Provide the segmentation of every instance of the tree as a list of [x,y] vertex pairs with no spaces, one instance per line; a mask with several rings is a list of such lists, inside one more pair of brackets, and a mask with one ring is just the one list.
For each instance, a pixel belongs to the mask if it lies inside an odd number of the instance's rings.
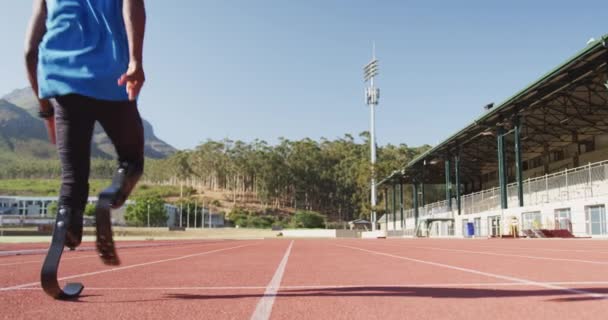
[[135,198],[134,203],[127,206],[125,218],[128,224],[135,226],[148,226],[148,213],[150,226],[166,226],[168,216],[165,208],[165,204],[162,198],[158,196],[145,196],[143,197]]
[[[241,202],[260,202],[262,207],[279,209],[290,208],[297,210],[312,210],[326,214],[329,220],[347,221],[359,217],[367,217],[370,211],[370,186],[371,176],[369,132],[361,132],[357,138],[349,134],[334,140],[322,138],[317,141],[307,138],[297,140],[279,139],[279,144],[272,146],[264,141],[257,139],[250,143],[225,139],[219,141],[207,140],[191,151],[178,152],[170,158],[146,167],[146,178],[153,181],[182,180],[194,179],[209,189],[230,192],[230,196],[222,201],[231,202],[237,208]],[[425,145],[412,149],[405,144],[390,145],[378,146],[378,159],[375,170],[377,180],[384,177],[394,170],[401,168],[420,154],[428,150],[431,146]],[[428,197],[433,197],[432,187],[427,187]],[[412,196],[404,197],[405,202],[411,201]]]

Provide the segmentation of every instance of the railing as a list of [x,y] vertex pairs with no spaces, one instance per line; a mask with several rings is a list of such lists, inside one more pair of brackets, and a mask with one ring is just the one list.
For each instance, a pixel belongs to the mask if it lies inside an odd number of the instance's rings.
[[419,216],[423,217],[425,216],[448,212],[448,204],[447,200],[443,200],[445,201],[441,201],[425,205],[424,207],[419,208]]
[[[523,182],[523,190],[524,204],[527,206],[553,202],[566,201],[574,199],[589,198],[608,194],[608,160],[569,169],[539,177],[528,179]],[[500,188],[496,187],[478,192],[465,195],[461,197],[461,209],[464,214],[471,214],[500,209]],[[430,215],[450,212],[445,200],[426,205],[419,208],[420,217]],[[507,201],[508,207],[515,207],[519,204],[517,183],[507,184]],[[452,205],[452,210],[456,209],[456,202],[453,198]]]

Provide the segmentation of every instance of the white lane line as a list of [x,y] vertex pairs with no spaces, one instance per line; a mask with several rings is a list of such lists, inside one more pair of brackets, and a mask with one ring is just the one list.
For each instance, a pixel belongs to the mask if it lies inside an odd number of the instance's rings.
[[[39,260],[31,261],[23,261],[19,262],[7,263],[0,264],[0,268],[2,266],[12,266],[16,265],[33,264],[35,263],[38,264],[43,262],[43,259]],[[60,261],[70,260],[83,259],[85,258],[98,257],[98,255],[86,255],[88,256],[72,257],[65,257]]]
[[598,248],[594,250],[576,249],[558,249],[546,248],[524,247],[507,247],[485,246],[479,246],[479,248],[499,249],[504,250],[524,250],[543,251],[558,252],[581,253],[607,254],[607,251],[600,251],[607,248]]
[[287,263],[294,241],[292,240],[289,245],[278,267],[277,268],[273,277],[267,286],[263,296],[258,303],[255,310],[250,319],[253,320],[265,320],[269,319],[272,312],[272,307],[278,291],[280,287],[281,282]]
[[[144,243],[136,244],[124,244],[116,246],[117,249],[145,248],[164,247],[179,247],[188,245],[192,245],[201,244],[201,241],[194,242],[186,242],[182,243],[176,242],[161,243],[149,244]],[[36,249],[26,249],[18,250],[4,251],[0,250],[0,257],[11,256],[22,256],[27,255],[44,254],[48,252],[48,248],[40,248]],[[97,247],[91,246],[81,246],[76,249],[75,252],[91,251],[95,251]],[[219,243],[231,240],[218,240],[211,243]]]
[[[204,247],[213,245],[227,243],[225,242],[193,243],[189,242],[182,245],[158,245],[136,246],[130,246],[116,247],[119,249],[142,249],[135,254],[130,254],[135,251],[126,251],[125,256],[133,257],[136,256],[145,256],[153,252],[165,251],[170,250],[174,250],[177,248],[183,248],[187,246],[190,248]],[[21,265],[26,264],[41,263],[44,261],[43,257],[39,260],[31,260],[9,263],[0,264],[0,267],[6,266]],[[100,256],[96,254],[94,255],[90,255],[75,257],[64,256],[60,261],[88,258],[96,258]],[[85,247],[84,250],[78,248],[75,252],[92,251],[96,250],[96,247],[91,250],[86,249],[92,247]],[[45,249],[46,254],[47,249]]]
[[[506,287],[529,286],[528,284],[515,282],[482,282],[478,283],[446,283],[406,284],[372,284],[350,285],[306,285],[280,286],[279,291],[295,290],[300,289],[344,289],[353,288],[368,289],[371,291],[379,291],[383,288],[422,288],[475,287]],[[201,286],[199,287],[86,287],[87,291],[183,291],[214,291],[247,290],[257,290],[266,289],[266,286]],[[608,281],[571,281],[569,282],[538,282],[547,285],[607,285]],[[36,291],[41,289],[36,287],[16,288],[12,291]]]
[[[191,254],[174,258],[159,260],[131,265],[109,269],[86,273],[73,275],[64,277],[58,279],[59,281],[96,275],[111,272],[124,270],[133,268],[138,267],[151,265],[161,263],[186,259],[188,258],[200,256],[218,252],[230,250],[255,245],[253,244],[244,245],[238,246],[207,251],[200,253]],[[37,285],[39,285],[39,282],[33,282],[15,286],[0,288],[0,292],[3,291],[7,291]]]
[[[127,291],[161,291],[168,290],[166,291],[179,290],[203,290],[201,291],[210,290],[259,290],[266,289],[266,286],[233,286],[197,287],[189,287],[183,286],[185,287],[86,287],[87,291],[95,290],[96,291],[120,291],[118,290]],[[40,290],[40,287],[29,287],[25,288],[16,288],[11,291],[27,291],[31,290],[33,291]]]
[[588,291],[563,287],[556,285],[544,283],[526,279],[502,275],[471,269],[435,262],[405,257],[377,251],[369,250],[357,247],[342,245],[337,245],[337,246],[361,251],[377,255],[389,257],[428,265],[465,272],[499,279],[509,281],[520,283],[531,286],[536,286],[554,290],[562,291],[577,294],[583,295],[595,298],[600,298],[604,299],[608,297],[603,294],[599,294]]
[[[496,253],[484,251],[476,251],[460,249],[437,248],[435,247],[411,246],[406,247],[408,248],[427,249],[441,251],[447,251],[467,253],[498,256],[512,257],[532,259],[539,260],[558,261],[571,262],[604,265],[608,265],[608,262],[597,261],[576,259],[558,258],[545,257],[513,254],[501,253]],[[386,244],[392,247],[395,247],[399,245]],[[399,247],[404,248],[403,245]]]

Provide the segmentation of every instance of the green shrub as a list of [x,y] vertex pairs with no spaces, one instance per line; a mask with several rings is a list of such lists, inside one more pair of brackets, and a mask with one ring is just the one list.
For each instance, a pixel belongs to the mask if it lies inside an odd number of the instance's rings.
[[94,204],[87,204],[85,208],[84,214],[85,216],[89,216],[91,217],[95,215],[95,211],[96,207]]
[[312,211],[297,211],[293,217],[290,226],[297,228],[324,228],[325,224],[326,216],[320,213]]
[[272,215],[262,215],[258,213],[245,210],[241,208],[235,207],[228,215],[227,219],[235,226],[247,228],[270,228],[277,223],[277,218]]
[[125,215],[125,219],[128,225],[135,226],[146,226],[148,223],[148,216],[149,220],[150,226],[165,226],[168,218],[163,199],[159,197],[139,197],[134,199],[134,203],[127,206]]
[[58,207],[58,202],[54,201],[47,206],[47,217],[55,217],[57,213]]
[[271,227],[275,221],[275,217],[266,215],[264,216],[250,216],[248,220],[248,227],[253,228],[271,228]]
[[248,225],[249,213],[241,208],[236,207],[232,209],[232,211],[228,214],[227,218],[234,226],[245,227]]

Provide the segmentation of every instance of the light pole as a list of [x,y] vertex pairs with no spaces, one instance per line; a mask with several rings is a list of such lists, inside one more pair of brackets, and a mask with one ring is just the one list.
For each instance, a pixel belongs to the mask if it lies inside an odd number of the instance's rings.
[[365,82],[369,82],[369,87],[366,88],[365,94],[366,103],[370,108],[371,127],[370,134],[371,164],[371,214],[372,230],[376,231],[376,213],[375,209],[376,205],[376,189],[375,174],[376,152],[375,127],[375,108],[378,104],[380,93],[379,88],[374,87],[374,77],[378,75],[378,61],[375,56],[375,44],[373,44],[372,60],[364,67],[364,78]]

